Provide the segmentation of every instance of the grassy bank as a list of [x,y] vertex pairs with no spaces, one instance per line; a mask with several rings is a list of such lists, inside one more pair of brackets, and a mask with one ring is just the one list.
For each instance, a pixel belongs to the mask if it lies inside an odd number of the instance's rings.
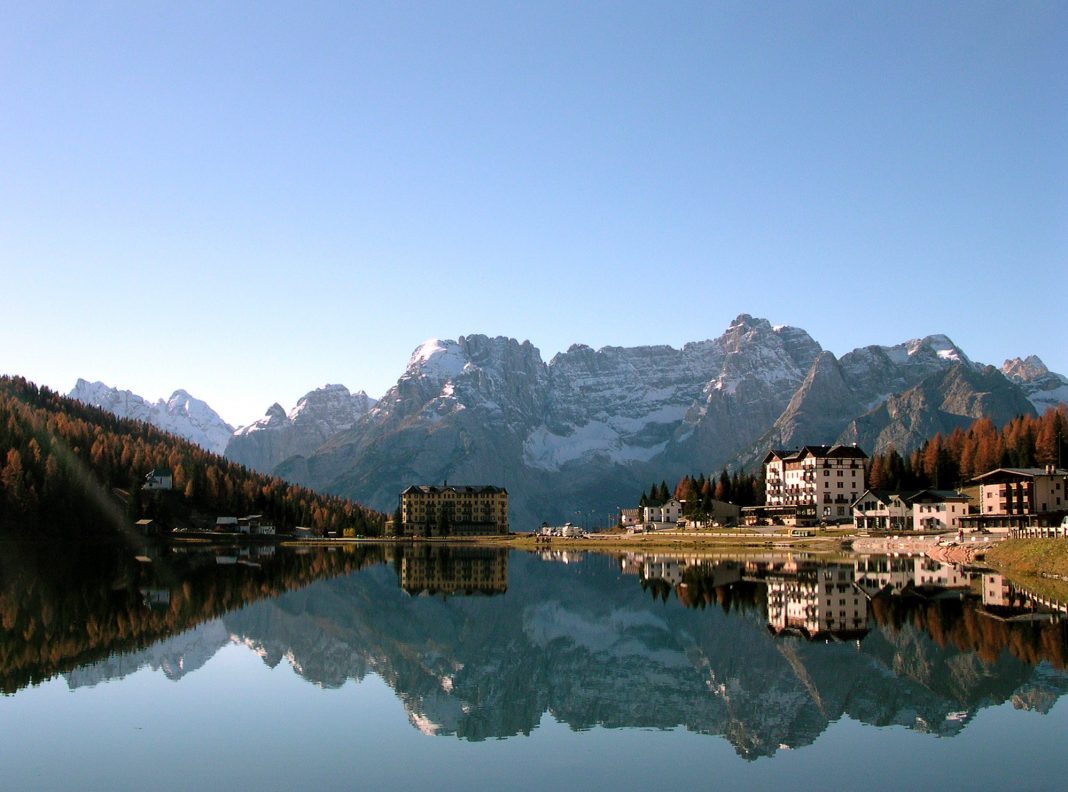
[[663,531],[645,534],[607,533],[572,539],[556,538],[546,541],[529,534],[513,534],[506,537],[484,537],[470,540],[479,545],[494,545],[530,550],[583,550],[616,553],[634,552],[733,551],[745,551],[749,552],[773,550],[805,552],[832,553],[841,552],[845,540],[853,538],[844,532],[829,532],[813,537],[792,537],[787,533],[769,532],[757,535],[740,532],[683,532]]
[[1053,539],[1018,539],[1005,541],[987,551],[985,560],[989,563],[1010,576],[1040,577],[1053,575],[1068,578],[1068,541]]
[[1017,584],[1039,596],[1062,602],[1068,602],[1068,541],[1053,539],[1021,539],[1005,541],[990,549],[983,560]]

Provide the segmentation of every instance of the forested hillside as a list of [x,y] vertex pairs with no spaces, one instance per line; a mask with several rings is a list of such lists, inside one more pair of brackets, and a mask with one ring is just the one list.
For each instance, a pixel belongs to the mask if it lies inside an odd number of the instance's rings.
[[904,489],[931,488],[952,489],[965,484],[973,477],[1000,467],[1043,467],[1047,465],[1064,465],[1068,460],[1068,407],[1062,404],[1038,417],[1027,415],[1017,417],[998,429],[989,418],[975,420],[967,429],[958,429],[947,435],[937,434],[910,455],[902,456],[892,448],[870,459],[867,481],[870,488]]
[[[322,495],[271,476],[258,474],[140,421],[123,419],[39,387],[22,378],[2,377],[0,381],[0,527],[22,534],[62,534],[97,533],[116,529],[146,514],[165,523],[189,515],[226,515],[261,514],[281,530],[304,524],[318,532],[351,530],[372,536],[382,531],[385,517],[345,498]],[[144,476],[156,467],[167,467],[173,472],[173,491],[162,495],[141,491]]]

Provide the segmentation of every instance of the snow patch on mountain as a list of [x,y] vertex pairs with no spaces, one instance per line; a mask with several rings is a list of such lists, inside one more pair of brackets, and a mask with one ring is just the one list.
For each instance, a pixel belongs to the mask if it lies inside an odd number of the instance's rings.
[[459,375],[467,367],[468,362],[460,345],[455,341],[446,341],[433,338],[427,340],[414,351],[409,361],[407,369],[410,374],[417,376],[426,376],[436,380],[445,380]]
[[[663,441],[647,447],[626,443],[624,431],[608,422],[592,420],[582,426],[573,428],[570,433],[563,435],[554,433],[544,426],[539,427],[529,434],[523,446],[523,459],[529,466],[550,471],[558,470],[567,463],[597,455],[605,456],[613,463],[622,464],[638,461],[647,462],[665,449],[668,441]],[[644,424],[632,421],[631,425],[641,428]]]

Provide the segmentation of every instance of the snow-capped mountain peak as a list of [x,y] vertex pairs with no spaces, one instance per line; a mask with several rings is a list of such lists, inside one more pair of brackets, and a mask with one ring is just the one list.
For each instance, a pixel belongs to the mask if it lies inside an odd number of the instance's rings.
[[273,404],[259,420],[236,431],[226,448],[226,457],[258,470],[269,472],[280,462],[292,456],[309,454],[332,436],[349,429],[376,404],[363,390],[352,394],[345,385],[329,384],[304,394],[288,414],[279,403]]
[[1004,361],[1002,372],[1009,378],[1019,382],[1028,382],[1048,374],[1049,370],[1041,359],[1034,354],[1022,359],[1018,357]]
[[412,376],[423,376],[436,380],[446,380],[461,374],[468,362],[461,345],[456,341],[433,338],[427,340],[411,354],[406,373]]
[[222,454],[234,428],[224,421],[210,406],[181,389],[174,391],[168,400],[160,399],[153,403],[130,391],[113,388],[99,381],[92,382],[79,378],[69,396],[85,403],[107,410],[120,417],[141,420],[184,438],[212,452]]

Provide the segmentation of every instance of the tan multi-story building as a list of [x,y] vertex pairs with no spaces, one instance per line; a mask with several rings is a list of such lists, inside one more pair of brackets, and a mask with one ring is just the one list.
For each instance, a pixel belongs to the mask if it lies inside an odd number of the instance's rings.
[[1048,465],[1046,468],[999,468],[976,477],[972,480],[980,485],[980,511],[982,515],[1033,515],[1068,510],[1065,499],[1065,482],[1068,472]]
[[401,534],[407,537],[429,537],[495,535],[508,534],[508,493],[504,488],[488,485],[466,486],[453,486],[446,483],[441,486],[427,485],[412,485],[400,494]]
[[818,519],[830,521],[850,519],[852,515],[851,506],[865,491],[864,463],[868,456],[855,445],[819,446],[807,445],[795,451],[771,450],[764,459],[766,486],[765,509],[772,514],[777,510],[781,510],[789,523],[790,514],[797,523]]

